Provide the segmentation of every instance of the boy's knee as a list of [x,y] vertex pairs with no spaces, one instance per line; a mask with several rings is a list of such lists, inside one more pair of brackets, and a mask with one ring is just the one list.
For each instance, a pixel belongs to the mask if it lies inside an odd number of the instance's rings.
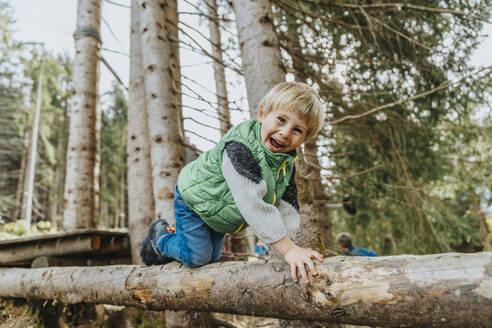
[[212,260],[212,252],[211,250],[207,251],[202,250],[199,252],[192,253],[187,257],[186,262],[189,262],[187,263],[183,263],[189,267],[197,267],[205,265],[211,262]]

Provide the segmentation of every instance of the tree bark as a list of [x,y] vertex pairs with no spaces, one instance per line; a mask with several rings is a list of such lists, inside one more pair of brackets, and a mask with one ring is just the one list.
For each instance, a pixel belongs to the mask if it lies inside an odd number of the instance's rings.
[[[317,218],[317,225],[321,239],[323,242],[323,248],[329,245],[333,245],[331,234],[331,224],[328,212],[325,205],[327,200],[324,187],[321,180],[320,165],[318,159],[318,149],[316,141],[319,138],[317,137],[308,141],[304,145],[302,167],[300,167],[299,174],[305,182],[303,187],[307,187],[309,192],[310,198],[309,202],[313,205],[313,213]],[[301,50],[302,48],[299,41],[299,32],[298,34],[299,25],[294,17],[287,16],[287,26],[289,53],[292,59],[292,64],[296,81],[298,81],[306,83],[307,78],[305,73],[305,62]]]
[[61,230],[63,226],[63,206],[64,190],[66,170],[66,161],[68,138],[68,133],[69,119],[67,114],[68,100],[67,102],[68,92],[68,85],[65,90],[66,92],[66,97],[64,94],[63,109],[63,117],[60,125],[59,132],[57,150],[57,162],[55,174],[55,183],[57,204],[56,215],[55,220],[52,222],[56,230]]
[[171,65],[173,80],[173,86],[176,92],[176,99],[178,119],[178,132],[182,140],[184,140],[184,126],[182,110],[182,103],[181,70],[180,62],[179,39],[178,20],[179,22],[178,7],[177,0],[167,0],[164,8],[166,20],[166,30],[168,34],[168,38],[170,50],[170,55],[168,59]]
[[93,189],[94,190],[93,195],[94,208],[93,210],[94,216],[92,220],[96,227],[99,223],[100,215],[100,178],[101,156],[100,150],[101,148],[101,123],[102,125],[101,109],[99,104],[96,104],[95,121],[95,142],[94,146],[95,150],[94,159],[95,159],[94,164]]
[[318,264],[319,276],[313,277],[310,285],[292,282],[288,265],[281,262],[230,262],[214,264],[194,269],[184,268],[178,263],[147,267],[132,266],[47,268],[39,269],[0,268],[0,297],[59,299],[66,303],[101,303],[121,305],[136,305],[155,310],[178,309],[231,313],[282,318],[324,321],[352,324],[390,327],[413,326],[440,327],[491,327],[492,317],[492,252],[470,254],[451,253],[419,256],[405,255],[373,258],[365,257],[331,257]]
[[30,136],[31,132],[32,134],[32,129],[28,127],[24,131],[23,152],[22,153],[21,166],[19,172],[19,178],[17,186],[16,197],[16,204],[18,205],[14,211],[12,216],[13,220],[21,219],[21,214],[23,211],[23,192],[25,188],[26,178],[26,164],[28,163],[29,157],[30,151],[29,153],[30,143],[29,144]]
[[308,183],[309,191],[315,211],[315,214],[318,218],[318,224],[320,235],[325,247],[329,248],[333,248],[334,244],[331,231],[331,222],[328,209],[325,205],[328,200],[325,192],[325,188],[321,180],[321,172],[319,168],[320,166],[318,159],[318,148],[316,143],[317,137],[304,144],[304,154],[305,160],[304,177]]
[[140,36],[138,2],[137,0],[132,0],[131,19],[130,77],[129,105],[128,110],[127,164],[128,176],[128,195],[129,217],[129,230],[131,245],[132,263],[138,264],[142,264],[139,254],[139,248],[141,243],[146,236],[150,225],[154,217],[154,200],[152,186],[152,170],[150,160],[150,148],[148,126],[148,116],[146,108],[142,57]]
[[126,185],[127,181],[125,172],[125,168],[124,168],[120,170],[120,174],[119,195],[119,201],[118,214],[120,223],[119,227],[128,227],[126,220],[127,216],[126,212],[126,196],[125,198],[126,192]]
[[174,189],[180,169],[184,164],[184,151],[182,138],[179,132],[179,110],[173,78],[173,68],[170,60],[171,52],[165,24],[166,19],[165,10],[166,4],[161,5],[154,1],[139,0],[139,16],[146,97],[150,143],[153,184],[153,190],[156,216],[166,218],[170,223],[174,223],[173,206]]
[[52,185],[49,197],[50,201],[49,210],[49,217],[53,227],[57,228],[61,228],[61,223],[59,226],[59,214],[60,216],[59,208],[60,200],[62,199],[63,195],[60,196],[60,191],[63,190],[64,157],[66,146],[66,139],[65,135],[66,131],[65,126],[66,124],[65,119],[66,121],[65,114],[62,119],[58,121],[57,133],[56,158],[55,173],[54,171],[53,185]]
[[220,128],[221,135],[223,136],[232,126],[230,119],[230,115],[227,92],[227,87],[225,75],[225,69],[223,63],[222,46],[220,32],[220,27],[218,17],[216,0],[206,0],[208,11],[210,40],[213,58],[215,58],[213,62],[216,91]]
[[[79,228],[91,228],[96,226],[95,199],[95,190],[94,182],[97,146],[96,129],[97,114],[99,62],[100,41],[97,36],[100,30],[100,0],[78,0],[77,31],[75,35],[75,54],[73,70],[73,94],[71,104],[71,114],[67,155],[67,170],[64,200],[64,229],[69,230]],[[90,31],[92,34],[83,31]]]
[[268,0],[258,0],[254,1],[246,0],[234,0],[234,7],[240,48],[250,114],[251,118],[256,119],[261,100],[268,91],[275,85],[281,82],[285,81],[285,73],[282,62],[281,54],[273,24],[273,16],[271,10],[271,2]]

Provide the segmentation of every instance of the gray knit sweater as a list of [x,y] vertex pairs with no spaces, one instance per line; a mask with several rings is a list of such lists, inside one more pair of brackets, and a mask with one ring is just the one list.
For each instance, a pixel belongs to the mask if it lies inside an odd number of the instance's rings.
[[250,150],[242,144],[237,142],[229,142],[223,153],[222,168],[222,172],[226,182],[233,196],[235,202],[241,214],[247,223],[258,237],[266,243],[273,243],[278,241],[288,235],[292,235],[298,228],[300,224],[299,205],[297,197],[297,189],[295,181],[295,170],[292,174],[288,186],[277,207],[273,205],[266,203],[263,199],[267,191],[267,186],[265,181],[261,179],[261,169]]

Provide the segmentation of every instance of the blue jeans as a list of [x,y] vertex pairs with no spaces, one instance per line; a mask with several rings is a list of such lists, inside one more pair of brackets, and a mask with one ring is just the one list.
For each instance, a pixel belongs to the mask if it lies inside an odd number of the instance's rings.
[[198,267],[213,262],[217,262],[221,255],[221,250],[225,240],[225,234],[215,231],[208,227],[200,217],[185,204],[177,187],[176,187],[174,199],[174,208],[176,223],[176,232],[172,233],[164,232],[158,239],[157,246],[160,252],[168,257],[173,258],[190,267]]

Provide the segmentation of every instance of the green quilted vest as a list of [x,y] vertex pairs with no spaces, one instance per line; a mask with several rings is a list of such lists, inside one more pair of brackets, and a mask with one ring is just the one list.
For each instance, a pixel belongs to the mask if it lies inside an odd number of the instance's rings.
[[214,148],[204,153],[196,160],[190,163],[183,168],[178,178],[178,188],[187,206],[199,215],[209,227],[218,232],[229,233],[237,232],[243,229],[246,224],[235,203],[232,195],[222,173],[222,157],[224,149],[228,142],[233,141],[239,142],[249,148],[260,167],[262,178],[267,183],[267,192],[263,199],[266,202],[277,206],[289,182],[293,169],[293,163],[297,156],[286,153],[273,153],[262,143],[260,136],[260,124],[255,120],[249,120],[230,129]]

